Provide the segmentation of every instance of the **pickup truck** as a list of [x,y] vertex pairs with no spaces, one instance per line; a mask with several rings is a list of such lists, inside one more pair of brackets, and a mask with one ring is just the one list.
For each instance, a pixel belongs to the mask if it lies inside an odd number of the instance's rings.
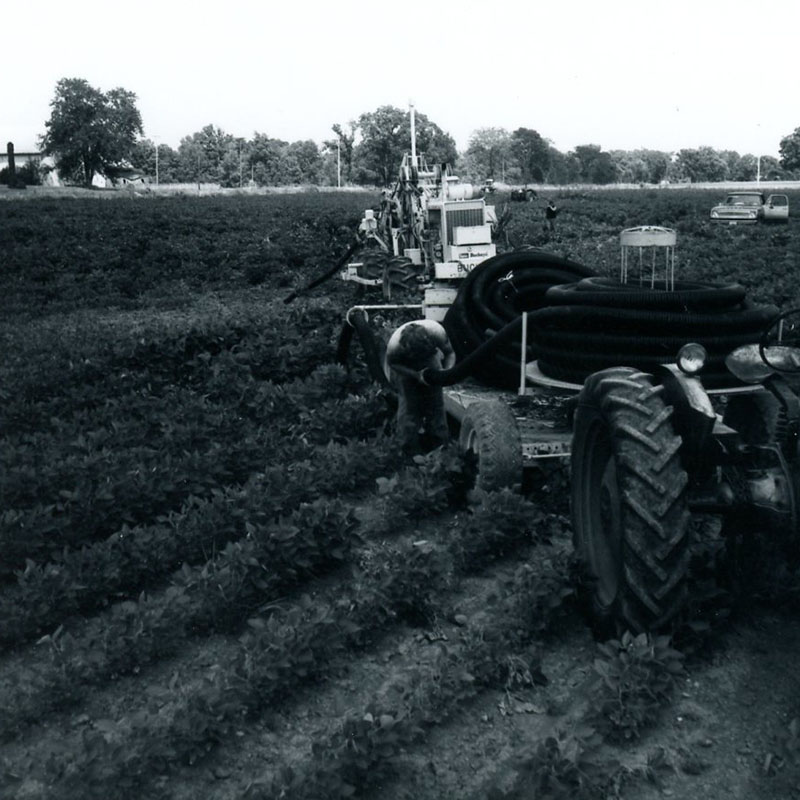
[[711,209],[710,216],[711,222],[721,222],[733,225],[738,224],[754,224],[758,222],[788,222],[789,211],[788,196],[783,194],[772,194],[767,197],[762,191],[741,191],[729,193],[724,201]]

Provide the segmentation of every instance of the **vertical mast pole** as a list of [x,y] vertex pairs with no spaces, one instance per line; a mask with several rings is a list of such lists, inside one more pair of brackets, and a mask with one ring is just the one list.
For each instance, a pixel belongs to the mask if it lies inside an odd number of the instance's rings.
[[416,143],[415,120],[415,108],[413,102],[410,105],[410,119],[411,141],[411,151],[412,165],[417,168],[416,153]]

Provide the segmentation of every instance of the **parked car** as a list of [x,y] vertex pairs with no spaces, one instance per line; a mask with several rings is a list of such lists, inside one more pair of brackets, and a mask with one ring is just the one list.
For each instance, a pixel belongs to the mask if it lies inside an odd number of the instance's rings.
[[722,222],[730,224],[754,224],[760,221],[778,221],[787,222],[789,210],[788,197],[782,194],[771,194],[767,198],[763,192],[754,191],[729,192],[724,202],[712,207],[710,214],[711,222]]

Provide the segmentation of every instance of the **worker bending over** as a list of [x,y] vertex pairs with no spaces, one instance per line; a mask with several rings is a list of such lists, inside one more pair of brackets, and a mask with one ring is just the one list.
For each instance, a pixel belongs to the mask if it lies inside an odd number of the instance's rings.
[[449,369],[455,363],[456,357],[444,327],[436,321],[424,319],[406,323],[398,327],[388,340],[384,362],[384,370],[391,384],[398,391],[397,432],[401,439],[403,451],[409,455],[432,449],[445,443],[449,437],[445,412],[442,387],[427,385],[421,375],[426,368]]

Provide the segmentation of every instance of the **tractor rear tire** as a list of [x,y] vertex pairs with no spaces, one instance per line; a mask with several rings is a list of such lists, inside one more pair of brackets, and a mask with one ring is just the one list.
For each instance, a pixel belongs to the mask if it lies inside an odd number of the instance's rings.
[[680,440],[671,423],[672,409],[661,399],[662,387],[654,386],[650,376],[629,368],[614,368],[592,374],[583,385],[575,414],[571,463],[574,543],[578,556],[587,568],[590,584],[590,614],[597,638],[608,638],[628,629],[636,633],[666,628],[680,614],[685,601],[689,556],[689,516],[686,497],[688,479],[679,457]]
[[397,300],[411,292],[416,293],[419,287],[417,277],[421,272],[422,267],[416,265],[408,258],[404,256],[394,256],[388,260],[383,273],[383,295],[386,300]]
[[459,437],[459,447],[463,453],[472,455],[476,462],[476,474],[475,487],[487,491],[519,487],[523,479],[521,440],[516,419],[507,404],[498,400],[478,400],[469,405],[462,421]]
[[361,267],[358,268],[359,277],[375,280],[381,280],[384,276],[387,265],[389,261],[389,254],[382,250],[373,248],[365,250],[361,256]]

